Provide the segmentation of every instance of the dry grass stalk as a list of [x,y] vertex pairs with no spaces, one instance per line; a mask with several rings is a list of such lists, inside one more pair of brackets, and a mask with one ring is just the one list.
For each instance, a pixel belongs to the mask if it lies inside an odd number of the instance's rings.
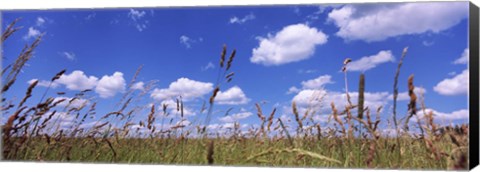
[[267,128],[269,132],[271,127],[271,126],[273,123],[274,115],[276,111],[276,108],[274,108],[271,113],[268,119],[268,121]]
[[365,75],[362,73],[360,76],[359,82],[359,86],[358,103],[358,113],[357,117],[361,119],[363,119],[364,105],[364,100],[365,82]]
[[225,57],[227,49],[226,45],[223,45],[223,48],[221,53],[220,64],[221,69],[224,65]]
[[26,100],[32,96],[32,92],[34,87],[38,84],[38,80],[35,80],[34,82],[30,84],[28,88],[25,96],[21,101],[18,106],[19,107],[23,106],[23,105],[26,101]]
[[153,104],[151,108],[150,112],[148,116],[147,127],[148,129],[153,131],[152,128],[152,124],[153,124],[155,120],[155,115],[154,117],[155,111],[155,105]]
[[[30,46],[26,45],[22,50],[20,54],[13,64],[12,67],[9,72],[5,78],[4,82],[5,84],[2,89],[1,93],[3,93],[7,91],[14,83],[15,82],[18,75],[28,60],[30,60],[33,55],[34,50],[39,44],[43,35],[44,34],[39,35],[36,39]],[[2,75],[4,74],[3,72]]]
[[332,114],[334,118],[334,119],[341,127],[342,131],[341,131],[344,135],[346,134],[346,130],[344,125],[341,119],[339,118],[337,108],[336,110],[335,105],[332,101],[331,106],[332,110]]
[[417,111],[416,103],[417,97],[414,91],[414,87],[415,88],[413,83],[414,77],[414,75],[410,75],[408,79],[408,92],[410,99],[408,106],[408,110],[409,114],[406,119],[405,124],[404,123],[405,127],[404,127],[407,131],[409,130],[408,125],[408,124],[410,120],[413,115],[416,115]]
[[220,90],[221,89],[217,86],[214,90],[212,95],[209,99],[209,103],[212,105],[214,102],[214,100]]
[[295,101],[293,101],[292,104],[292,111],[295,117],[295,119],[298,125],[299,129],[303,129],[303,124],[301,118],[300,120],[299,114]]
[[393,102],[393,119],[395,127],[395,128],[397,131],[397,136],[398,134],[398,126],[396,109],[397,105],[398,91],[398,78],[400,73],[400,69],[403,63],[403,61],[405,57],[408,50],[408,47],[406,47],[403,49],[402,56],[398,64],[398,66],[395,74],[394,81],[394,85]]
[[214,157],[213,159],[214,151],[214,142],[215,141],[211,140],[208,145],[207,150],[207,157],[206,155],[207,162],[210,166],[211,165],[214,163]]
[[236,53],[236,49],[234,49],[233,52],[232,52],[230,57],[227,63],[226,71],[227,70],[228,71],[229,70],[231,66]]
[[2,45],[4,41],[14,33],[22,28],[23,27],[18,27],[14,28],[14,25],[21,19],[19,18],[16,19],[8,25],[4,32],[2,34],[1,39],[1,43]]

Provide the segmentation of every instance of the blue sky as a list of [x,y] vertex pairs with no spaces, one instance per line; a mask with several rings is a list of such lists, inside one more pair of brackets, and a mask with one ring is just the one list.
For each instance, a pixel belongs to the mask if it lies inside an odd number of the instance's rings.
[[[26,43],[32,42],[40,33],[45,33],[44,38],[13,87],[4,96],[10,99],[21,99],[30,82],[37,78],[40,82],[30,103],[35,104],[43,93],[49,80],[62,69],[67,69],[67,73],[54,83],[47,96],[56,96],[55,92],[65,91],[67,99],[83,89],[92,89],[86,104],[97,101],[97,115],[117,110],[116,104],[121,98],[139,66],[144,65],[132,89],[138,94],[146,94],[131,106],[147,107],[153,102],[157,107],[164,103],[172,103],[172,99],[181,95],[185,101],[187,120],[191,122],[206,117],[199,110],[203,102],[208,100],[216,83],[222,46],[227,44],[227,59],[234,48],[236,55],[231,69],[235,74],[232,81],[221,85],[210,128],[227,127],[237,120],[246,128],[259,124],[253,104],[261,102],[264,114],[269,114],[273,108],[277,108],[276,116],[288,121],[293,119],[290,104],[295,100],[302,114],[309,106],[316,111],[311,117],[325,126],[330,112],[329,105],[332,101],[340,108],[346,104],[344,75],[341,71],[344,58],[351,58],[352,62],[347,66],[348,88],[353,96],[358,89],[358,77],[362,72],[366,74],[366,104],[372,109],[383,106],[382,119],[391,119],[391,111],[394,73],[404,48],[409,47],[398,81],[400,94],[398,109],[402,118],[406,112],[407,102],[407,77],[414,73],[417,95],[424,91],[426,108],[433,111],[439,121],[458,123],[468,123],[468,2],[444,2],[440,3],[414,3],[379,4],[275,6],[160,8],[23,11],[2,11],[3,28],[16,18],[22,17],[18,25],[25,27],[8,39],[3,45],[4,57],[2,62],[4,67],[12,62]],[[146,120],[147,109],[138,114],[135,120]],[[320,102],[312,101],[312,96],[324,97]],[[225,116],[225,110],[234,107],[230,114]],[[156,81],[150,88],[146,87],[150,81]],[[95,122],[98,118],[87,122]],[[386,121],[383,126],[388,128]]]

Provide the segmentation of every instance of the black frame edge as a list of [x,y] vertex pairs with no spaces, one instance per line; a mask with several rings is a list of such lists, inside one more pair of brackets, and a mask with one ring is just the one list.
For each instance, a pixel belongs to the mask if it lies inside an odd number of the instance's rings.
[[470,158],[469,168],[470,170],[474,168],[479,165],[479,113],[479,75],[479,13],[479,8],[474,4],[470,1],[469,8],[469,71],[469,119],[470,123],[469,130],[469,160]]

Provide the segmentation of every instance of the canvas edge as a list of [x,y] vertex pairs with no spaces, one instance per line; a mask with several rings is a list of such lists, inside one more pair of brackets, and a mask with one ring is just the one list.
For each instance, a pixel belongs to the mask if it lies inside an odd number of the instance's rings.
[[470,115],[469,119],[470,123],[469,130],[469,160],[470,158],[469,169],[471,170],[479,165],[479,113],[479,64],[479,13],[479,9],[474,3],[470,2],[469,9],[469,55],[470,53],[469,62],[469,111]]

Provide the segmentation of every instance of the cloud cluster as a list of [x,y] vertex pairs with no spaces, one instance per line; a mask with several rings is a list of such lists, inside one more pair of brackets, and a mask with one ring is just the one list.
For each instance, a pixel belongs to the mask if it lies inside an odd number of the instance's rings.
[[468,93],[469,81],[469,72],[466,68],[463,72],[457,75],[452,78],[448,78],[441,81],[433,88],[434,90],[435,91],[442,95],[457,95],[466,94]]
[[200,97],[212,91],[213,89],[213,85],[212,83],[204,82],[197,81],[186,78],[180,78],[176,81],[171,83],[168,88],[161,89],[155,88],[151,94],[151,97],[157,100],[164,100],[179,97],[177,96],[182,96],[183,100],[187,101],[196,98]]
[[148,25],[149,21],[144,19],[144,18],[146,15],[146,11],[131,9],[130,10],[127,15],[132,21],[137,30],[141,32],[147,28],[147,23]]
[[397,3],[380,5],[378,4],[364,4],[346,5],[340,8],[332,10],[328,15],[328,20],[334,23],[340,30],[335,34],[347,41],[354,40],[362,40],[368,42],[382,41],[390,37],[405,35],[421,34],[426,32],[437,33],[448,29],[456,25],[468,16],[468,2],[427,2],[425,3]]
[[250,100],[245,94],[240,87],[236,86],[234,86],[224,91],[219,91],[216,97],[215,98],[215,102],[219,104],[235,105],[244,104],[248,103]]
[[252,55],[250,59],[251,63],[260,64],[267,66],[280,65],[293,62],[304,60],[310,58],[314,54],[316,46],[324,44],[327,42],[328,36],[322,32],[313,27],[310,27],[304,24],[293,24],[285,27],[274,35],[269,35],[265,38],[262,37],[258,38],[259,42],[259,47],[252,49]]
[[[42,80],[37,83],[41,86],[46,87],[51,86],[51,88],[56,88],[61,85],[64,85],[68,90],[77,91],[82,91],[88,89],[94,89],[96,93],[98,93],[100,97],[105,98],[114,97],[117,93],[121,93],[125,91],[126,82],[123,77],[123,73],[119,72],[115,72],[112,76],[105,75],[100,79],[94,76],[87,76],[84,72],[79,70],[75,70],[69,74],[63,74],[56,80],[52,83],[49,81]],[[38,79],[33,79],[29,81],[29,84],[36,80]]]
[[103,98],[113,97],[115,94],[120,93],[125,91],[126,82],[124,78],[123,77],[123,73],[119,72],[116,72],[111,76],[104,75],[98,82],[97,87],[96,85],[95,91]]
[[86,89],[90,89],[94,88],[97,84],[98,80],[98,78],[94,76],[86,76],[84,72],[79,70],[76,70],[69,74],[63,74],[58,80],[54,81],[67,87],[66,88],[70,90],[81,91]]

